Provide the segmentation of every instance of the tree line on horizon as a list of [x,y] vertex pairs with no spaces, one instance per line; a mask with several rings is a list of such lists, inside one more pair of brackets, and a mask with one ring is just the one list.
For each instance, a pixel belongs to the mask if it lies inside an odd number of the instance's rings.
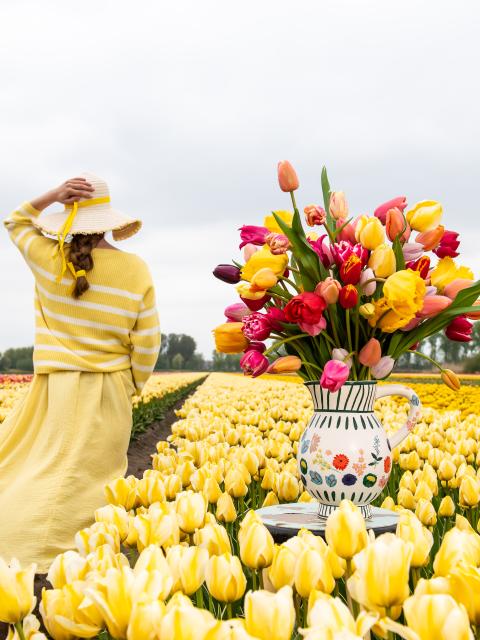
[[[210,359],[206,359],[203,355],[197,351],[197,345],[195,339],[187,334],[168,333],[163,335],[160,353],[155,367],[156,371],[184,370],[197,371],[240,371],[240,355],[219,353],[214,350]],[[424,353],[444,366],[452,366],[457,370],[469,373],[480,372],[480,323],[476,323],[474,327],[471,341],[467,343],[450,341],[442,332],[437,333],[422,341],[419,351]],[[0,372],[33,372],[33,347],[9,348],[0,354]],[[399,360],[396,367],[396,371],[429,371],[433,369],[430,362],[408,351]]]

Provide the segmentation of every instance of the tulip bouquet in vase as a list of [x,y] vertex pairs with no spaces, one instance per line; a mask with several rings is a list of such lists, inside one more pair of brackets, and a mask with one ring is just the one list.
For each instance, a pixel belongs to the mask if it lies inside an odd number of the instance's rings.
[[[278,164],[279,187],[290,195],[293,211],[275,211],[266,216],[262,226],[245,225],[239,229],[244,260],[215,267],[214,276],[235,286],[241,300],[225,309],[226,321],[213,331],[218,352],[243,353],[240,363],[245,375],[294,372],[303,378],[313,398],[314,414],[298,445],[299,474],[307,490],[320,502],[320,515],[327,516],[345,497],[360,506],[366,518],[371,515],[370,503],[379,495],[388,480],[392,462],[391,451],[412,431],[421,409],[418,397],[411,389],[398,385],[377,385],[377,380],[388,377],[400,355],[408,351],[428,359],[440,369],[443,381],[454,390],[460,386],[457,376],[417,349],[423,339],[443,329],[450,340],[469,342],[474,320],[480,317],[480,281],[475,282],[471,269],[457,264],[458,233],[444,229],[441,204],[429,199],[408,207],[406,196],[397,197],[377,207],[371,215],[350,216],[344,192],[331,191],[325,167],[322,172],[323,206],[314,203],[304,208],[305,229],[294,195],[300,184],[295,171],[287,160]],[[388,438],[373,411],[374,399],[393,394],[405,396],[410,404],[407,423]]]

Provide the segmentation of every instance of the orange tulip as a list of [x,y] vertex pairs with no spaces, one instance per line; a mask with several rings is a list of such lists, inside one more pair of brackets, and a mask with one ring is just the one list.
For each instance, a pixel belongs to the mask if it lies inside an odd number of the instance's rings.
[[267,371],[269,373],[286,373],[298,371],[302,367],[302,362],[298,356],[289,355],[281,357],[274,361],[269,367]]
[[400,239],[403,242],[407,242],[411,234],[411,230],[409,226],[406,222],[405,218],[399,208],[391,208],[386,215],[386,222],[385,226],[388,239],[393,242],[398,235],[404,231]]
[[232,322],[219,325],[214,331],[215,342],[217,351],[221,353],[241,353],[246,349],[249,343],[242,330],[243,326],[243,322]]
[[445,229],[444,225],[439,225],[431,230],[420,233],[416,236],[415,242],[423,244],[425,250],[429,251],[437,247],[444,233]]
[[293,167],[289,161],[285,160],[278,163],[278,179],[281,190],[285,192],[291,192],[299,188],[299,181],[296,173]]
[[461,383],[458,377],[454,372],[449,369],[443,369],[441,375],[442,380],[444,384],[454,391],[458,391],[461,387]]
[[471,286],[472,286],[472,280],[464,278],[457,278],[445,286],[443,294],[447,296],[453,300],[460,291]]
[[364,346],[360,351],[358,357],[359,360],[362,365],[369,367],[375,366],[380,360],[381,356],[381,346],[378,340],[372,337]]

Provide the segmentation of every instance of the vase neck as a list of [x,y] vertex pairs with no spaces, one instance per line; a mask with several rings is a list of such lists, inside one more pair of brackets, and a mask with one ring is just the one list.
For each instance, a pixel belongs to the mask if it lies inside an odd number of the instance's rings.
[[312,396],[315,411],[346,412],[372,412],[376,395],[376,381],[364,381],[360,382],[347,382],[335,393],[321,387],[319,383],[315,382],[309,382],[305,383]]

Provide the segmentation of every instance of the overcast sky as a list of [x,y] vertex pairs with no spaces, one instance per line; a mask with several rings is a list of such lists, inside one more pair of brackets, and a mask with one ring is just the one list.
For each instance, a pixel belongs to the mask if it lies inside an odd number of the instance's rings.
[[[0,190],[4,217],[19,202],[31,198],[84,169],[95,172],[109,181],[114,206],[144,220],[143,232],[120,246],[143,256],[149,264],[155,281],[163,331],[191,333],[206,356],[214,348],[210,330],[222,321],[224,306],[237,300],[235,290],[210,276],[215,264],[238,257],[238,226],[261,223],[265,214],[290,204],[276,182],[276,162],[288,158],[300,174],[299,205],[321,201],[320,171],[326,163],[333,188],[346,191],[352,213],[371,213],[377,204],[398,195],[406,195],[410,203],[423,199],[438,199],[444,204],[446,226],[461,231],[462,259],[480,275],[480,106],[479,101],[480,5],[478,1],[301,0],[187,1],[65,0],[2,0],[0,7]],[[32,278],[4,232],[0,240],[0,275],[1,285],[0,348],[33,344]]]

